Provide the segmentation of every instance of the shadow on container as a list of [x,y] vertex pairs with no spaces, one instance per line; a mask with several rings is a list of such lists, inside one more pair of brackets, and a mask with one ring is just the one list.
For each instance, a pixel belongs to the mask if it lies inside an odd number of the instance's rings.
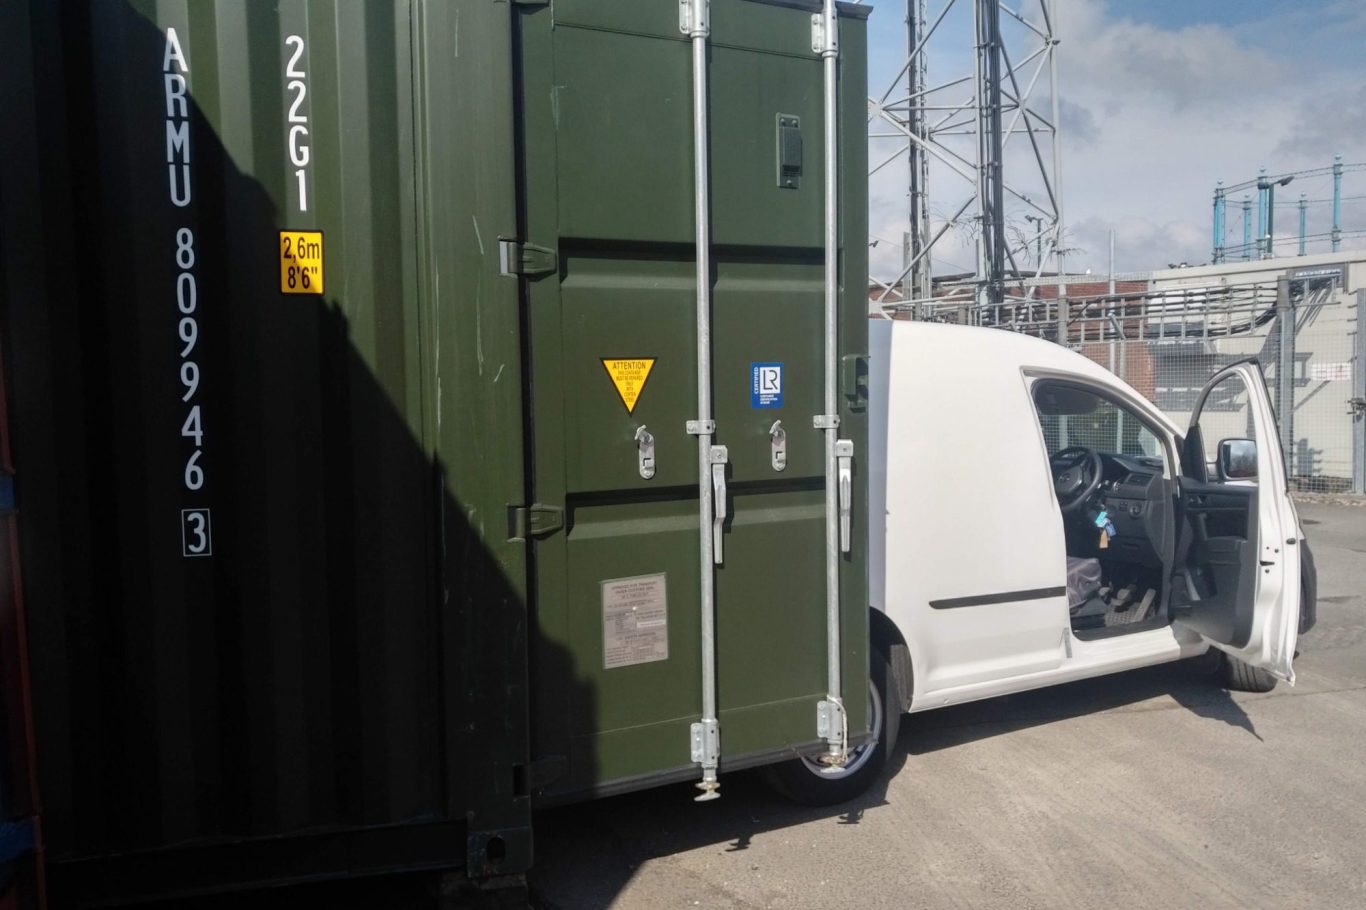
[[[234,38],[279,52],[271,7],[194,8],[192,16],[221,15],[220,45],[198,38],[185,114],[166,96],[175,65],[165,33],[127,3],[7,5],[0,18],[5,50],[0,231],[0,335],[11,405],[5,434],[15,454],[41,802],[19,787],[5,803],[20,819],[42,810],[44,856],[53,907],[173,897],[295,882],[467,868],[511,889],[483,893],[491,902],[515,895],[531,861],[526,543],[511,538],[509,507],[525,502],[521,412],[476,364],[476,309],[498,303],[458,290],[438,298],[411,247],[412,162],[389,145],[401,115],[383,96],[403,89],[402,66],[371,68],[366,122],[345,137],[367,153],[369,186],[342,186],[344,218],[327,234],[326,296],[280,293],[279,230],[300,229],[276,205],[285,175],[283,96],[265,103],[230,151],[214,129],[245,73],[214,70],[210,53],[232,54]],[[399,906],[431,900],[439,889],[404,878],[322,888],[329,905]],[[331,10],[357,19],[369,53],[407,40],[391,7],[370,4]],[[6,711],[13,780],[24,780],[23,730],[11,706]],[[583,688],[570,656],[550,650],[538,671]],[[436,361],[425,304],[458,342]],[[294,887],[251,903],[312,901]],[[260,178],[239,169],[235,155],[255,161]],[[319,178],[314,206],[329,206]]]

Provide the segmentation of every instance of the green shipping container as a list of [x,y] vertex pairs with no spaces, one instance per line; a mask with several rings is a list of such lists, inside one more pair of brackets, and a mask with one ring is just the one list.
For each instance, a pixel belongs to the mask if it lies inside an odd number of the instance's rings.
[[[0,608],[11,820],[36,817],[50,894],[58,904],[120,901],[344,875],[464,867],[472,876],[523,872],[531,863],[531,806],[702,777],[697,755],[709,753],[704,674],[713,666],[721,772],[822,750],[817,708],[827,697],[827,467],[825,406],[823,59],[813,47],[813,1],[712,0],[708,42],[709,362],[699,377],[692,44],[676,0],[241,0],[30,0],[0,7],[0,352],[4,361],[5,582]],[[864,492],[866,307],[865,7],[840,7],[837,435],[852,444],[851,539],[837,557],[840,682],[852,740],[869,728]],[[703,639],[705,616],[714,616],[714,662]],[[699,526],[711,502],[723,513],[715,529]]]

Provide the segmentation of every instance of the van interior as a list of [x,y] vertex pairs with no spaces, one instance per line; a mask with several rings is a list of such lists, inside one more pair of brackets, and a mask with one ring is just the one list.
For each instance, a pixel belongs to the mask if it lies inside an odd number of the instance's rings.
[[1093,639],[1161,627],[1169,622],[1167,588],[1174,560],[1174,471],[1165,470],[1166,454],[1158,436],[1132,411],[1087,386],[1045,379],[1035,385],[1034,395],[1066,535],[1067,587],[1072,629],[1078,638]]

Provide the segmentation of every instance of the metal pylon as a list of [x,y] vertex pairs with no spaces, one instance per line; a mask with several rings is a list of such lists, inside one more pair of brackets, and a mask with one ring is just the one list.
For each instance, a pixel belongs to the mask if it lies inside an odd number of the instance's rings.
[[[1023,0],[1019,10],[997,0],[905,0],[906,58],[886,82],[870,76],[871,87],[882,90],[869,98],[870,175],[874,192],[895,192],[886,179],[898,165],[906,166],[904,250],[899,272],[874,268],[878,302],[915,309],[934,295],[930,274],[936,263],[952,263],[953,255],[943,255],[951,241],[970,242],[975,252],[971,278],[948,291],[976,304],[980,317],[996,322],[1007,299],[1008,276],[1064,271],[1063,221],[1055,0]],[[940,65],[961,59],[967,71],[930,79],[930,56]]]

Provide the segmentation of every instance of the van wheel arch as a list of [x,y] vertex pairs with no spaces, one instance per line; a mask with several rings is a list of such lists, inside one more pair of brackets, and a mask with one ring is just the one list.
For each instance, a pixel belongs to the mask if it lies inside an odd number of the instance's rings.
[[914,680],[912,663],[906,639],[893,621],[881,610],[870,608],[869,630],[872,646],[882,654],[890,669],[892,677],[892,688],[900,704],[889,708],[898,708],[903,713],[909,710],[912,700]]

